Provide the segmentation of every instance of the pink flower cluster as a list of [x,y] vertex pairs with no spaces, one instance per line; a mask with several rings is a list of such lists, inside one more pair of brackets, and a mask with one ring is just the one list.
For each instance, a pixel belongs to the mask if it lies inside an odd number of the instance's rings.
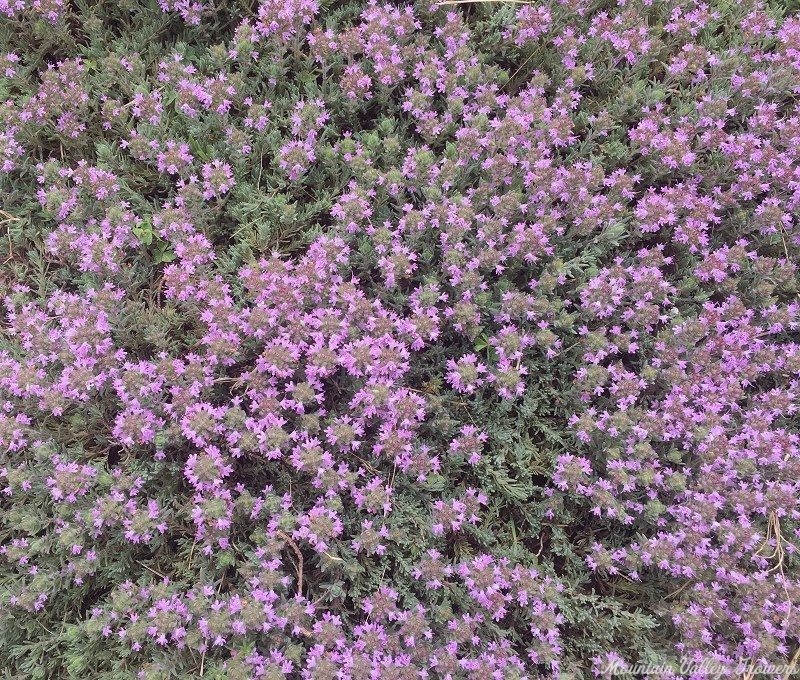
[[[0,349],[1,624],[24,614],[44,616],[52,601],[80,602],[90,615],[70,623],[70,633],[127,655],[147,673],[200,673],[207,661],[219,678],[529,678],[581,674],[608,662],[663,651],[718,662],[732,674],[744,658],[779,663],[797,656],[800,602],[800,304],[797,300],[800,192],[800,21],[750,0],[724,12],[699,2],[548,2],[498,10],[368,2],[343,25],[327,25],[327,10],[311,0],[261,0],[222,43],[199,51],[180,43],[149,71],[143,54],[111,55],[100,83],[97,60],[65,58],[31,76],[15,50],[0,57],[10,95],[0,107],[0,174],[9,187],[8,243],[28,242],[27,260],[13,246],[2,284],[4,321]],[[35,15],[72,32],[65,2],[0,2],[0,13],[20,29]],[[200,35],[221,3],[159,0]],[[668,624],[670,639],[656,637],[657,621]]]

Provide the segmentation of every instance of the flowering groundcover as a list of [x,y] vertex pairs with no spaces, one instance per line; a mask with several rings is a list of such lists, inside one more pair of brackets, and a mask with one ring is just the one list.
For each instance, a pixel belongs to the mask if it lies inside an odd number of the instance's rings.
[[795,2],[663,0],[393,3],[342,0],[0,0],[0,248],[0,677],[10,678],[506,679],[624,677],[626,664],[672,677],[788,677],[800,654],[800,334],[797,259],[800,252],[800,19]]

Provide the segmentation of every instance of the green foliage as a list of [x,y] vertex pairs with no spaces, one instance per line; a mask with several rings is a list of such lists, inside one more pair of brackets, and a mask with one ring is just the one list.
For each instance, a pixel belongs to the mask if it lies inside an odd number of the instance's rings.
[[[414,3],[419,33],[402,48],[408,72],[387,86],[373,67],[368,95],[349,96],[340,85],[347,68],[361,63],[363,45],[316,58],[307,35],[249,41],[241,36],[266,5],[246,0],[209,2],[196,24],[152,0],[75,0],[52,22],[33,3],[21,17],[0,19],[0,52],[20,55],[0,84],[2,127],[17,129],[25,150],[0,177],[0,296],[4,300],[0,375],[26,387],[0,394],[3,444],[20,435],[31,444],[2,452],[0,512],[0,678],[96,678],[103,680],[248,677],[240,659],[273,650],[294,663],[293,680],[315,641],[302,624],[290,633],[251,629],[246,639],[209,646],[194,627],[184,645],[154,643],[133,623],[127,634],[145,639],[145,654],[98,620],[109,612],[133,612],[146,600],[188,592],[187,602],[229,597],[269,574],[262,560],[273,559],[284,608],[296,593],[343,620],[348,633],[363,622],[363,599],[390,585],[406,611],[423,604],[440,643],[457,617],[480,610],[468,588],[454,579],[431,589],[414,572],[435,545],[449,567],[483,556],[533,569],[564,588],[549,594],[560,616],[561,678],[593,678],[592,659],[613,650],[646,664],[676,663],[678,579],[641,568],[639,577],[586,566],[595,544],[623,550],[644,543],[674,519],[668,504],[696,483],[697,454],[677,440],[653,443],[653,460],[674,472],[652,498],[645,491],[657,471],[644,468],[628,497],[642,509],[629,525],[594,512],[594,498],[553,484],[559,459],[580,452],[602,477],[620,460],[630,425],[673,386],[674,367],[647,360],[653,348],[675,344],[674,331],[735,292],[747,309],[774,315],[788,343],[796,332],[780,315],[797,296],[796,244],[783,227],[765,231],[758,224],[759,197],[739,197],[732,188],[744,173],[718,143],[697,142],[699,160],[674,168],[631,138],[650,113],[667,110],[675,126],[702,126],[698,103],[707,96],[735,109],[720,134],[747,134],[762,103],[788,118],[796,113],[796,70],[750,63],[741,27],[754,3],[719,1],[698,35],[664,29],[677,3],[634,3],[630,12],[657,38],[631,65],[612,42],[590,33],[594,18],[626,8],[606,1],[548,4],[552,25],[544,38],[514,41],[518,4],[478,2],[439,7],[427,0]],[[237,336],[242,321],[297,291],[276,287],[258,304],[244,273],[280,260],[297,263],[320,235],[336,235],[351,251],[344,265],[326,280],[310,266],[296,278],[320,276],[320,289],[352,284],[352,323],[333,353],[371,333],[394,312],[401,318],[423,285],[436,291],[420,306],[436,310],[441,292],[478,316],[459,330],[450,322],[412,358],[404,381],[426,404],[418,441],[429,442],[437,467],[424,473],[405,472],[367,446],[346,452],[341,488],[356,487],[374,477],[390,489],[392,510],[368,514],[387,529],[382,551],[358,551],[352,543],[366,515],[346,492],[321,493],[310,472],[254,453],[267,446],[243,425],[283,406],[248,401],[266,389],[262,338]],[[613,408],[602,360],[587,362],[586,355],[610,345],[608,329],[582,305],[582,295],[611,268],[641,265],[642,251],[664,249],[671,309],[635,338],[640,352],[616,352],[616,367],[647,379],[635,409]],[[219,520],[227,517],[224,499],[198,499],[186,470],[199,448],[181,429],[188,396],[205,405],[226,405],[225,427],[238,434],[222,447],[241,446],[225,484],[237,491],[230,510],[231,542],[206,550],[196,526],[198,507]],[[636,208],[647,192],[677,187],[676,204],[691,187],[721,203],[708,238],[715,248],[748,237],[755,245],[720,282],[697,277],[705,255],[675,238],[643,229]],[[494,370],[502,360],[498,345],[510,294],[534,291],[518,318],[532,339],[516,366],[527,371],[523,396],[501,399],[488,385],[467,396],[447,377],[448,360],[470,354]],[[155,367],[152,383],[169,374],[168,411],[144,446],[111,437],[125,408],[113,390],[140,362]],[[89,334],[108,325],[107,343],[120,351],[101,369],[106,383],[89,398],[62,396],[92,389],[67,349],[47,347],[48,333]],[[548,663],[528,662],[536,617],[514,603],[498,620],[486,614],[481,643],[505,644],[540,676],[552,673]],[[362,385],[355,377],[341,374],[316,407],[296,406],[285,431],[321,434]],[[543,253],[476,263],[494,239],[474,236],[479,227],[504,231],[550,219]],[[134,507],[142,498],[155,501],[167,529],[139,542],[120,529],[124,503],[108,511],[116,531],[89,536],[111,495]],[[301,514],[324,496],[350,533],[322,550],[275,539],[299,531]],[[170,230],[185,217],[215,253],[211,274],[183,295],[164,292],[204,265],[187,264]],[[624,434],[578,440],[571,419],[595,401],[576,373],[590,364],[607,414]],[[438,502],[458,502],[473,488],[487,496],[478,520],[435,540],[432,516]],[[50,489],[55,456],[65,456],[92,477],[92,501],[57,502]],[[358,25],[365,2],[322,0],[316,24],[342,34]],[[696,81],[668,70],[687,40],[720,56]],[[479,462],[468,466],[448,449],[464,426],[487,434]],[[97,315],[58,308],[99,295],[109,281],[126,294]],[[47,97],[48,78],[76,58],[83,65],[57,106]],[[390,285],[385,261],[398,254],[399,221],[415,265]],[[186,144],[192,170],[167,171],[157,158],[170,142]],[[85,166],[117,177],[113,200],[74,175]],[[335,211],[349,191],[369,206],[353,229]],[[20,108],[36,109],[36,97],[57,109],[46,121],[17,126]],[[417,73],[429,66],[428,40],[445,66],[423,87]],[[772,172],[783,187],[790,173],[775,160],[753,171],[759,182]],[[209,375],[196,375],[191,360],[216,341]],[[312,147],[296,174],[286,150],[294,142]],[[493,177],[490,164],[519,148],[514,169]],[[791,17],[799,8],[794,1],[766,6],[767,18]],[[229,188],[207,178],[217,160],[236,181]],[[209,106],[192,88],[207,94],[222,81],[233,89]],[[142,96],[158,103],[156,122],[133,109]],[[782,375],[747,376],[766,396]],[[458,46],[443,33],[454,26],[470,31],[469,46]],[[760,461],[738,460],[737,475],[759,477]],[[614,173],[636,178],[627,192],[614,193]],[[302,120],[317,100],[324,102],[324,122]],[[72,134],[59,106],[73,105],[79,132]],[[67,376],[52,390],[39,390],[41,374]],[[9,424],[12,410],[36,414],[33,424]],[[582,37],[571,49],[552,39],[570,35],[574,25]],[[798,520],[782,517],[782,532],[796,535]],[[536,112],[498,113],[508,101]],[[32,317],[24,334],[4,321]],[[526,160],[522,143],[542,152],[537,163]],[[231,307],[223,323],[214,314],[220,299]],[[92,567],[81,561],[95,540],[98,550]],[[788,140],[758,140],[758,154]],[[776,426],[797,424],[787,405]],[[382,444],[384,433],[373,427],[362,438]],[[773,55],[777,39],[764,36],[761,47]],[[787,549],[785,569],[797,569],[797,557]],[[102,343],[93,336],[81,347],[89,353]],[[386,315],[369,317],[377,299]],[[726,417],[739,417],[741,397]],[[380,412],[389,397],[373,396]]]

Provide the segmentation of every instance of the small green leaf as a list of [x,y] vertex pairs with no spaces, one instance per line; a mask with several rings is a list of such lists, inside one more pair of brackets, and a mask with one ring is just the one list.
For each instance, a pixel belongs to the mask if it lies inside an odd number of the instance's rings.
[[160,242],[153,251],[153,260],[155,264],[169,263],[175,260],[176,256],[174,252],[170,249],[166,243]]
[[153,228],[152,223],[147,220],[143,220],[140,224],[133,228],[134,234],[141,244],[146,246],[151,244],[153,240]]
[[236,560],[235,556],[231,550],[225,550],[218,553],[217,559],[217,563],[219,567],[223,568],[227,568],[236,564]]
[[166,431],[160,430],[155,434],[154,441],[155,446],[157,450],[161,450],[167,445],[168,441],[168,437]]

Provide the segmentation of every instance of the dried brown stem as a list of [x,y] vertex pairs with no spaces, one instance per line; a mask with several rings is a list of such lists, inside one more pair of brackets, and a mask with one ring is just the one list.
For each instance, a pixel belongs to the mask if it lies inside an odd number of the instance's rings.
[[282,531],[278,531],[277,534],[279,536],[291,547],[297,558],[296,570],[297,580],[297,589],[298,595],[302,595],[303,575],[303,556],[298,546],[289,535]]

